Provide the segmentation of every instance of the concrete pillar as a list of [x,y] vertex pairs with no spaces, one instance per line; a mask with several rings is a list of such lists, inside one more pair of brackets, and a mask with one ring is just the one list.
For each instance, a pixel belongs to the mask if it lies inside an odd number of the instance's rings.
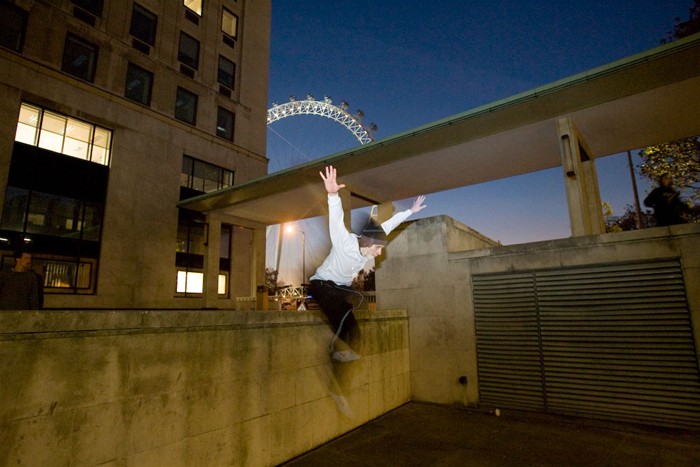
[[268,310],[267,295],[267,291],[262,294],[257,292],[257,287],[265,285],[265,265],[266,243],[266,230],[264,226],[254,228],[253,235],[253,251],[252,260],[250,263],[251,285],[251,291],[250,296],[258,296],[257,310]]
[[605,232],[597,175],[594,162],[589,156],[590,153],[571,119],[566,117],[558,119],[557,123],[567,199],[572,236],[580,236],[600,234]]
[[208,212],[206,216],[207,226],[207,234],[205,247],[203,279],[203,308],[218,308],[218,284],[219,266],[221,233],[221,221],[219,217]]

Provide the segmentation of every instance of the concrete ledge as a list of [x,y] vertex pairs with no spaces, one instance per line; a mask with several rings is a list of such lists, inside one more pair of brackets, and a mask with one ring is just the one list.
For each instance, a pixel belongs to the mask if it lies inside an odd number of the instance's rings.
[[[45,310],[30,311],[0,311],[0,340],[14,334],[40,334],[70,332],[160,332],[193,329],[212,328],[241,328],[255,326],[319,325],[325,323],[325,317],[319,311],[249,311],[243,312],[231,310]],[[371,321],[391,319],[407,319],[406,310],[358,310],[354,313],[359,321]]]
[[318,312],[238,312],[230,310],[49,310],[0,312],[0,446],[0,465],[237,465],[260,466],[277,465],[345,433],[409,401],[410,392],[407,313],[403,310],[357,312],[362,335],[359,361],[339,364],[330,359],[329,346],[332,333]]

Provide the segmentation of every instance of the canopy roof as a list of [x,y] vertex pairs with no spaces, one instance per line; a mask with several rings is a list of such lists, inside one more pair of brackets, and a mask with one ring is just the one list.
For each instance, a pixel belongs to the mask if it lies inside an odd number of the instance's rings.
[[557,119],[564,116],[572,119],[593,158],[700,134],[700,33],[689,37],[571,77],[399,134],[238,185],[182,201],[180,207],[206,212],[216,212],[270,225],[322,215],[326,212],[325,192],[318,173],[326,164],[337,167],[340,181],[351,191],[353,209],[547,169],[561,165]]

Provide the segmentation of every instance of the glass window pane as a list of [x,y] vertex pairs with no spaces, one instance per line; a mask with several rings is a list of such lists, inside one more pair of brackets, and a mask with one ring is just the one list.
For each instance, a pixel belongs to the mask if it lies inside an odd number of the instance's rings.
[[217,190],[220,188],[220,182],[222,174],[222,169],[214,166],[209,165],[207,169],[206,177],[204,187],[204,192],[209,192]]
[[66,38],[62,66],[62,71],[89,82],[93,82],[96,68],[98,47],[70,34]]
[[65,132],[66,137],[70,137],[70,138],[85,142],[90,142],[93,125],[88,124],[84,122],[69,118],[67,120],[67,124]]
[[184,5],[195,13],[200,16],[202,15],[202,0],[184,0]]
[[221,273],[218,277],[218,294],[220,295],[224,295],[226,294],[227,286],[227,279],[226,275],[222,274]]
[[182,88],[178,88],[177,91],[176,101],[175,118],[193,125],[196,123],[197,96],[194,94]]
[[207,171],[207,164],[203,162],[199,161],[194,161],[193,179],[191,188],[200,191],[204,191],[206,177]]
[[0,4],[0,46],[8,48],[17,52],[21,52],[26,31],[27,15],[26,11],[13,5],[4,2]]
[[92,125],[72,119],[68,119],[65,133],[66,137],[64,143],[62,153],[67,155],[85,160],[88,160],[89,154],[89,142],[91,139]]
[[42,130],[40,134],[40,137],[38,146],[45,149],[56,152],[61,153],[63,148],[63,143],[64,139],[62,135],[60,135],[50,132]]
[[188,254],[195,254],[204,255],[206,249],[204,245],[205,241],[205,229],[203,225],[190,225],[189,231]]
[[178,53],[178,60],[184,64],[194,69],[198,69],[199,49],[200,46],[199,41],[186,34],[181,32]]
[[217,78],[218,82],[231,89],[235,88],[234,87],[235,79],[235,64],[229,60],[224,57],[220,56],[219,59],[219,65]]
[[65,237],[79,238],[81,225],[81,202],[77,200],[60,196],[34,192],[31,196],[29,206],[28,219],[26,232]]
[[127,70],[127,74],[125,86],[125,97],[142,104],[146,105],[150,105],[151,93],[152,89],[153,73],[143,69],[129,62]]
[[235,115],[232,112],[220,107],[218,109],[217,122],[216,135],[229,140],[233,140]]
[[108,165],[109,163],[111,141],[112,131],[99,127],[95,127],[94,131],[92,152],[91,157],[91,161],[104,165]]
[[177,282],[176,291],[179,293],[203,293],[203,274],[200,272],[195,272],[177,271]]
[[84,218],[82,224],[82,239],[90,241],[99,241],[100,239],[101,228],[103,217],[103,207],[99,204],[87,202],[85,208]]
[[37,144],[37,129],[41,116],[41,109],[36,107],[25,104],[22,104],[20,110],[15,140],[26,144],[35,145]]
[[62,153],[69,156],[74,157],[85,160],[88,160],[89,154],[89,146],[86,142],[78,140],[71,138],[65,138]]
[[92,263],[80,263],[78,269],[78,273],[77,277],[76,286],[79,289],[91,289]]
[[221,228],[220,253],[220,258],[229,259],[230,257],[231,244],[232,228],[230,225],[222,225]]
[[188,188],[192,188],[192,177],[194,162],[192,158],[187,156],[183,156],[181,175],[181,186]]
[[229,36],[236,38],[237,36],[237,32],[238,18],[235,14],[224,8],[222,16],[222,31]]
[[102,11],[103,7],[103,0],[71,0],[71,2],[77,5],[96,16],[101,16]]
[[45,271],[45,286],[51,288],[72,288],[75,281],[76,271],[76,263],[63,261],[44,261]]
[[59,135],[63,135],[65,131],[67,123],[67,118],[63,116],[49,112],[45,112],[42,122],[42,131],[46,131],[54,133]]
[[230,171],[226,170],[224,170],[222,184],[222,188],[233,186],[233,177],[234,173]]
[[134,3],[132,13],[130,31],[131,35],[152,46],[155,44],[157,24],[157,16],[148,10],[138,4]]
[[29,197],[29,190],[8,186],[5,195],[5,203],[3,208],[1,228],[4,230],[23,232],[26,216]]

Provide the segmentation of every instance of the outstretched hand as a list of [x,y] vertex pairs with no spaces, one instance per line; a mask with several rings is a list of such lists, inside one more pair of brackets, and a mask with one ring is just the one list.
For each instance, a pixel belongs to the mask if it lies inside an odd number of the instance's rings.
[[427,207],[427,205],[423,204],[425,200],[425,196],[424,195],[420,195],[414,202],[411,208],[409,209],[413,212],[411,213],[416,213]]
[[323,172],[319,172],[320,175],[324,182],[325,188],[329,195],[333,195],[337,194],[340,189],[345,187],[345,184],[337,184],[337,176],[336,169],[332,166],[327,166],[325,169],[325,176]]

